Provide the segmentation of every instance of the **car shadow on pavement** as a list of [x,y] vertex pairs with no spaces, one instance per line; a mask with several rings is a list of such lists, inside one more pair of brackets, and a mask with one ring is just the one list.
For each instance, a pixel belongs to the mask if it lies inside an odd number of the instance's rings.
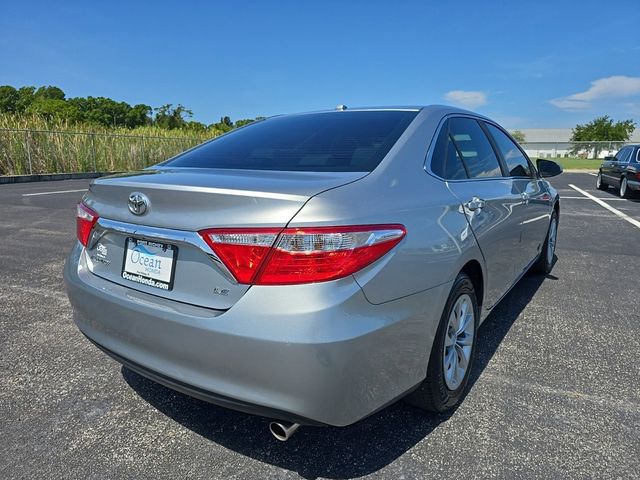
[[[455,410],[442,414],[433,414],[421,411],[400,401],[353,425],[344,428],[328,427],[302,427],[286,444],[275,440],[268,431],[268,419],[221,408],[171,390],[122,367],[122,374],[125,380],[143,399],[176,422],[198,434],[226,448],[259,461],[296,472],[304,478],[312,479],[323,477],[339,479],[358,477],[378,471],[392,462],[426,437],[439,425],[455,414]],[[478,380],[512,325],[545,279],[556,280],[554,276],[526,275],[512,290],[487,318],[479,331],[477,356],[470,378],[470,389]]]

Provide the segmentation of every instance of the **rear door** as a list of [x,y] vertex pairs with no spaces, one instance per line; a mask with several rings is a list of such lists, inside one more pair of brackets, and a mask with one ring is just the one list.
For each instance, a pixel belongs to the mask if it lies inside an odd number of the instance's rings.
[[522,219],[521,266],[520,273],[526,269],[539,252],[546,237],[550,219],[551,207],[551,198],[542,179],[538,178],[534,169],[525,154],[511,138],[498,126],[485,122],[486,128],[493,139],[497,150],[502,158],[506,169],[515,186],[522,196],[523,205],[518,207]]
[[622,176],[628,173],[630,165],[632,161],[634,152],[634,147],[624,147],[628,150],[628,154],[626,154],[620,158],[618,164],[617,162],[617,167],[614,174],[618,177],[618,181],[621,182]]
[[514,209],[523,202],[520,193],[510,178],[505,178],[496,154],[483,130],[477,120],[472,118],[454,116],[445,121],[439,133],[432,157],[431,168],[433,173],[447,180],[448,188],[459,200],[484,256],[487,270],[486,302],[488,308],[499,300],[511,285],[516,275],[516,259],[519,254],[521,226],[514,213]]
[[625,165],[629,158],[632,151],[632,147],[623,147],[620,151],[619,150],[611,161],[606,163],[605,167],[603,169],[603,173],[606,177],[606,182],[611,185],[618,187],[620,186],[620,179],[622,171],[622,166]]

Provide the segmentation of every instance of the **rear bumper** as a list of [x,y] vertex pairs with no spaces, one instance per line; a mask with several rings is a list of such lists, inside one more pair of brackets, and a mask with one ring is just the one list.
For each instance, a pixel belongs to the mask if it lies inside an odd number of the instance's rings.
[[143,376],[169,388],[201,400],[227,408],[255,415],[263,416],[274,419],[283,420],[304,425],[312,425],[321,426],[322,424],[306,418],[293,415],[292,413],[248,403],[208,391],[169,377],[145,367],[119,355],[87,337],[94,345],[115,360],[129,369]]
[[91,274],[84,263],[82,248],[78,243],[67,261],[64,273],[66,288],[74,310],[74,320],[83,333],[115,359],[137,372],[171,388],[228,408],[305,424],[349,425],[370,414],[407,392],[424,378],[432,341],[450,286],[446,284],[405,298],[379,305],[370,304],[353,278],[312,285],[279,287],[253,287],[228,311],[218,311],[178,303],[121,286]]
[[632,180],[627,179],[627,186],[631,189],[636,191],[640,191],[640,181]]

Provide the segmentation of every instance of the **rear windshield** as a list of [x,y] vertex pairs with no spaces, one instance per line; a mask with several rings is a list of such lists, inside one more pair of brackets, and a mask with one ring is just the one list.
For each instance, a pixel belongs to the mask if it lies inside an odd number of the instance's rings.
[[164,166],[181,167],[269,170],[302,171],[337,171],[370,172],[378,165],[416,115],[417,111],[342,111],[325,113],[293,115],[272,118],[255,123],[204,144],[162,164]]

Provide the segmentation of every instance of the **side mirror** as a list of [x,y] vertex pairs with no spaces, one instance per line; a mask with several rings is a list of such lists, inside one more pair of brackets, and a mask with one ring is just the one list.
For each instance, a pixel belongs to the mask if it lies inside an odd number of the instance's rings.
[[541,176],[545,178],[560,175],[563,171],[562,167],[557,163],[553,161],[544,159],[537,159],[536,164],[537,164],[537,168]]

